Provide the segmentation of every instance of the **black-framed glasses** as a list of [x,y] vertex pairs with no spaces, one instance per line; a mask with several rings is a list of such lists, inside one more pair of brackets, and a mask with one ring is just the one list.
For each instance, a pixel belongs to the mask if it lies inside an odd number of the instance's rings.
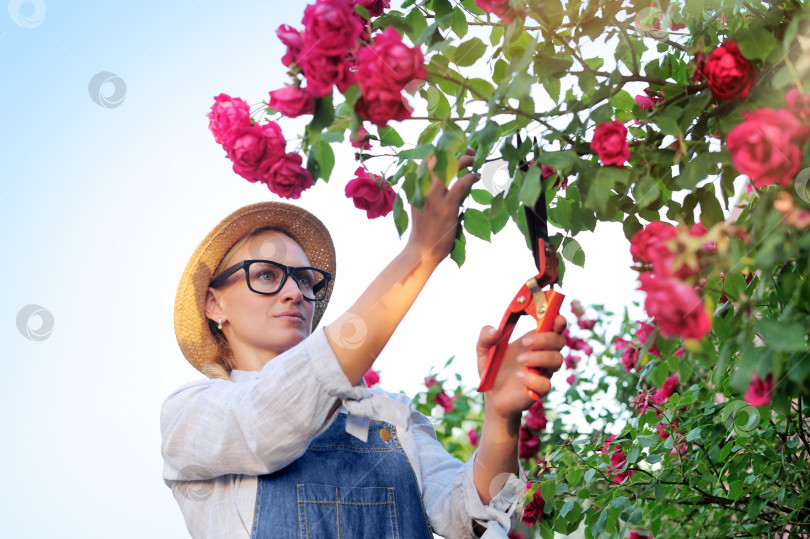
[[266,295],[276,294],[283,288],[288,276],[292,275],[304,298],[311,301],[320,301],[325,299],[329,282],[332,276],[328,271],[313,267],[290,267],[273,261],[263,260],[244,260],[225,270],[210,282],[209,287],[216,288],[222,286],[229,277],[240,269],[244,269],[248,288],[255,293]]

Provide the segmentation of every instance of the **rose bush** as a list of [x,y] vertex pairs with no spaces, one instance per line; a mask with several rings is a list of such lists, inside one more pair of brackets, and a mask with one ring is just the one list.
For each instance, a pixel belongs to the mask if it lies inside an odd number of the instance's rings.
[[[573,320],[566,331],[565,385],[527,413],[518,450],[530,479],[524,525],[514,536],[547,537],[584,528],[585,537],[808,535],[809,426],[810,240],[810,97],[810,13],[804,0],[762,3],[715,0],[622,1],[610,0],[436,0],[416,1],[318,0],[305,9],[300,29],[282,24],[277,31],[291,80],[262,111],[252,112],[244,100],[220,94],[208,114],[209,128],[237,173],[285,198],[297,198],[317,180],[333,177],[335,143],[356,147],[357,178],[342,174],[347,197],[370,218],[390,215],[400,235],[409,227],[407,205],[421,206],[430,183],[428,171],[417,162],[435,157],[434,171],[446,184],[459,174],[458,159],[469,146],[477,149],[473,169],[501,159],[512,181],[503,189],[472,189],[451,257],[461,267],[468,235],[489,241],[511,222],[529,239],[524,212],[545,190],[552,243],[557,249],[560,282],[565,291],[565,264],[586,265],[577,235],[595,230],[598,221],[621,223],[645,300],[618,316],[601,306],[572,301]],[[414,403],[423,413],[443,418],[435,430],[450,453],[467,460],[472,455],[483,418],[481,395],[432,372]],[[313,116],[289,153],[277,120],[306,112]],[[404,136],[398,131],[405,120],[419,127],[418,134]]]

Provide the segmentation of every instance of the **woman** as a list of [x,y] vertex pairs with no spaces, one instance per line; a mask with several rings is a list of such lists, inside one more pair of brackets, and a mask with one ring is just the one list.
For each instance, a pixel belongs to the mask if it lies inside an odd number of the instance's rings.
[[[455,237],[459,206],[478,176],[468,173],[448,188],[434,176],[422,210],[412,209],[412,230],[404,250],[386,267],[351,308],[322,330],[315,330],[331,295],[335,274],[335,251],[328,231],[316,217],[293,205],[268,202],[244,207],[224,219],[195,250],[180,281],[175,306],[175,331],[185,358],[209,378],[183,385],[165,400],[161,413],[163,476],[181,508],[188,529],[193,538],[383,538],[429,538],[433,532],[445,537],[505,537],[521,518],[526,480],[516,454],[521,413],[531,405],[524,388],[528,387],[544,396],[551,389],[548,377],[561,366],[564,319],[557,317],[554,333],[528,334],[510,345],[494,388],[486,394],[486,417],[476,454],[466,464],[452,457],[442,448],[428,419],[414,410],[408,397],[366,387],[361,381],[439,263],[449,254]],[[494,328],[484,327],[478,342],[479,372],[489,348],[500,336]],[[460,158],[460,168],[471,165],[471,156]],[[543,376],[525,367],[543,368]]]

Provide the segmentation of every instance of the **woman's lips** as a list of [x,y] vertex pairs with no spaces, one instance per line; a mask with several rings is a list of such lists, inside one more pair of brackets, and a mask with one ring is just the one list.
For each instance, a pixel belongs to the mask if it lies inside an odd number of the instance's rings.
[[296,322],[303,322],[304,318],[302,314],[297,312],[291,311],[286,311],[273,316],[280,320],[286,320]]

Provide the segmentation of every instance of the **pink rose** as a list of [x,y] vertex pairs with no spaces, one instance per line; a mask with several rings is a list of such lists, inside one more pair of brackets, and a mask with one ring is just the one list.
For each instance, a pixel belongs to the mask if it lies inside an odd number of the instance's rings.
[[580,360],[580,358],[572,354],[565,355],[564,361],[566,368],[570,370],[576,370],[577,364]]
[[587,355],[592,354],[593,350],[591,346],[587,344],[587,342],[577,337],[571,337],[567,327],[562,334],[565,339],[567,347],[571,350],[576,350],[583,351]]
[[576,381],[577,380],[576,375],[572,374],[566,378],[566,382],[571,386],[575,385]]
[[476,429],[470,429],[467,434],[470,444],[474,447],[476,447],[478,443],[479,439],[479,437],[478,433]]
[[390,7],[390,0],[352,0],[353,5],[358,6],[358,5],[364,7],[369,13],[370,17],[376,17],[382,14],[384,10]]
[[303,40],[306,46],[322,55],[341,56],[355,51],[358,45],[358,40],[363,30],[363,24],[350,3],[345,0],[316,0],[315,4],[306,5],[302,22],[305,28],[303,35]]
[[510,4],[510,0],[475,0],[475,5],[479,8],[487,12],[492,13],[499,17],[505,24],[511,23],[512,19],[522,15],[522,12],[513,8]]
[[379,373],[372,368],[370,368],[364,375],[363,379],[366,385],[370,388],[379,383],[380,380]]
[[515,531],[507,533],[507,539],[525,539],[525,537],[522,533]]
[[552,167],[542,163],[541,168],[541,179],[545,181],[549,178],[556,175],[554,182],[551,188],[555,188],[559,185],[561,189],[565,189],[568,184],[568,177],[562,178],[556,170]]
[[643,415],[646,411],[646,410],[652,406],[651,402],[654,403],[652,399],[652,395],[646,392],[640,394],[630,402],[635,405],[639,411],[639,413]]
[[788,109],[791,113],[807,122],[810,122],[810,93],[802,95],[797,87],[795,87],[788,91],[785,97]]
[[645,301],[645,308],[648,314],[654,318],[661,334],[666,337],[672,337],[677,335],[684,339],[699,339],[706,335],[711,329],[711,319],[707,314],[704,304],[691,285],[676,280],[659,277],[647,272],[640,275],[639,279],[641,283],[639,289],[647,293]]
[[347,183],[345,190],[346,196],[353,199],[354,205],[359,209],[366,210],[368,219],[371,219],[387,215],[392,210],[395,197],[393,189],[385,179],[377,175],[371,175],[362,167],[358,167],[355,172],[356,177]]
[[[653,333],[655,329],[652,325],[645,322],[638,321],[640,328],[634,333],[643,347],[649,338]],[[656,357],[660,357],[660,353],[656,346],[654,341],[649,348],[648,351],[650,354]]]
[[630,252],[634,261],[644,264],[652,264],[654,260],[660,259],[663,256],[672,256],[665,242],[678,236],[677,229],[672,225],[659,221],[653,221],[637,232],[630,241]]
[[436,395],[434,400],[436,404],[440,405],[444,409],[445,413],[449,413],[454,408],[454,403],[457,398],[456,396],[450,397],[442,390]]
[[744,121],[729,132],[726,138],[726,145],[730,152],[734,166],[740,172],[749,176],[754,186],[760,188],[774,184],[787,187],[799,171],[802,161],[801,144],[810,134],[810,128],[803,124],[787,109],[774,110],[763,108],[753,112],[743,112]]
[[681,358],[683,358],[685,351],[684,347],[681,346],[675,351],[673,355],[676,357]]
[[651,97],[642,95],[637,95],[634,99],[638,106],[642,109],[652,110],[655,102]]
[[220,144],[224,144],[225,140],[231,136],[233,131],[242,127],[249,127],[251,122],[250,117],[250,109],[248,104],[240,98],[233,98],[223,93],[214,97],[215,102],[212,106],[210,112],[205,115],[209,118],[209,128],[214,136],[216,142]]
[[526,421],[526,427],[534,431],[540,431],[545,429],[547,425],[547,419],[545,415],[545,409],[542,400],[537,400],[529,409]]
[[240,126],[230,133],[223,146],[229,159],[233,160],[233,170],[238,174],[249,181],[254,182],[262,180],[267,170],[284,154],[285,142],[280,127],[272,121],[262,125],[256,124]]
[[317,51],[313,50],[308,50],[297,58],[297,62],[301,67],[307,82],[307,91],[314,97],[325,97],[332,89],[334,85],[345,78],[348,67],[343,56],[332,56],[324,55]]
[[352,146],[359,149],[364,150],[368,150],[372,149],[369,137],[369,133],[361,123],[358,131],[356,139],[353,135],[350,135],[350,141]]
[[539,489],[538,489],[533,496],[531,501],[525,506],[522,518],[522,522],[528,526],[532,526],[542,519],[543,512],[545,504]]
[[519,432],[519,458],[526,460],[529,460],[533,458],[539,453],[540,438],[525,426],[525,425],[521,425]]
[[592,320],[580,319],[578,322],[578,327],[584,330],[592,330],[595,326],[596,321]]
[[664,405],[674,392],[677,387],[677,374],[666,378],[664,383],[661,388],[658,389],[652,397],[652,399],[657,405]]
[[277,160],[269,170],[264,180],[270,191],[284,198],[294,199],[298,199],[303,191],[312,186],[313,180],[309,171],[301,166],[302,158],[300,154],[284,154]]
[[438,381],[437,381],[435,377],[425,377],[424,381],[426,388],[430,388],[431,387],[440,385]]
[[596,152],[603,165],[610,165],[623,166],[626,161],[630,159],[630,152],[629,145],[626,139],[628,131],[622,122],[616,120],[611,122],[602,122],[596,127],[592,141],[590,146],[592,150]]
[[621,359],[626,373],[630,371],[636,366],[638,360],[639,352],[638,348],[634,346],[629,346],[623,350]]
[[355,104],[355,110],[360,118],[367,120],[381,128],[385,127],[390,120],[401,121],[411,117],[411,111],[405,105],[402,97],[399,92],[392,92],[384,89],[372,88],[362,95]]
[[648,535],[647,534],[643,534],[637,531],[631,531],[628,537],[628,539],[652,539],[653,535],[652,534]]
[[770,404],[774,386],[773,376],[770,372],[765,379],[761,379],[753,372],[751,382],[744,396],[744,400],[753,406],[764,406]]
[[576,300],[572,300],[571,306],[571,310],[574,315],[579,319],[584,315],[584,309],[580,301],[575,299]]
[[303,37],[300,31],[288,25],[280,25],[276,31],[277,36],[283,44],[287,46],[287,50],[285,54],[282,58],[282,64],[288,67],[293,63],[297,63],[297,58],[299,54],[304,47]]
[[385,89],[393,93],[398,93],[410,82],[416,80],[423,80],[427,78],[424,58],[420,47],[416,46],[412,48],[404,44],[400,35],[392,25],[383,32],[374,35],[374,42],[372,46],[362,48],[358,55],[358,79],[362,95],[367,95],[371,89]]
[[292,118],[305,114],[312,114],[314,111],[314,101],[312,96],[306,89],[302,89],[292,85],[286,85],[281,89],[269,92],[269,107],[280,112],[285,116]]
[[732,41],[725,41],[722,45],[714,49],[707,58],[702,70],[708,82],[709,87],[714,97],[720,101],[728,101],[736,99],[743,99],[748,97],[750,89],[757,80],[757,69],[741,53],[736,43]]

